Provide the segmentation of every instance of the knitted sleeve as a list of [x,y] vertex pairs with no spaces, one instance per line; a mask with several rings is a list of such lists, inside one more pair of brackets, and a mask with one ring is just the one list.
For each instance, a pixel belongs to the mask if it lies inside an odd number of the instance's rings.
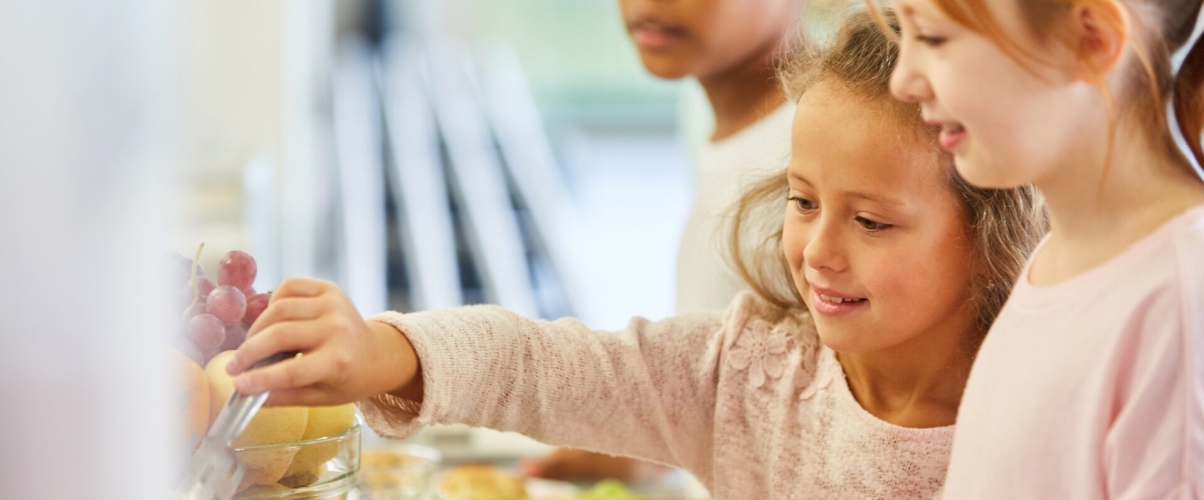
[[622,332],[593,331],[575,319],[548,321],[528,319],[496,306],[476,306],[412,314],[384,313],[369,319],[388,323],[406,335],[418,354],[424,379],[424,400],[417,415],[405,411],[385,398],[374,397],[359,404],[370,426],[386,437],[404,437],[429,424],[458,423],[520,433],[544,442],[652,460],[709,474],[713,447],[717,378],[726,333],[734,323],[742,324],[748,313],[739,298],[724,317],[717,313],[677,317],[655,322],[635,317]]

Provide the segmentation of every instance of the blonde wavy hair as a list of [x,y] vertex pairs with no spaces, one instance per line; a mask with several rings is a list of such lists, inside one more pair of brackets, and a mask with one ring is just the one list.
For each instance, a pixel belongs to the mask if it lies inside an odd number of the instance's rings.
[[[975,327],[976,333],[985,334],[1006,300],[1029,255],[1048,228],[1043,200],[1033,186],[997,190],[975,188],[959,178],[949,153],[941,152],[939,162],[946,173],[949,187],[956,194],[968,225],[967,232],[974,246],[974,275],[971,281],[972,300],[977,312]],[[923,122],[918,105],[895,101],[889,90],[890,76],[898,55],[897,45],[881,30],[875,15],[865,9],[847,14],[832,44],[826,48],[817,48],[813,43],[799,43],[783,64],[779,76],[791,100],[798,101],[802,94],[820,82],[837,84],[849,98],[860,99],[879,105],[887,118],[895,121],[902,130],[911,130],[935,147],[938,129]],[[728,250],[731,263],[739,276],[760,296],[784,315],[805,311],[806,307],[794,284],[782,247],[782,223],[789,186],[784,170],[751,186],[732,208]],[[893,13],[885,9],[876,13],[898,33],[898,25]]]

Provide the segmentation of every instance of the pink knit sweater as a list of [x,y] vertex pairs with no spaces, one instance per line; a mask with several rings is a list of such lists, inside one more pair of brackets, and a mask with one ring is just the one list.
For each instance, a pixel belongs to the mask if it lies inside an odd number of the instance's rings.
[[936,497],[944,480],[953,433],[953,426],[927,429],[904,428],[880,420],[865,411],[852,396],[834,352],[821,344],[808,317],[768,321],[768,306],[749,292],[738,296],[725,314],[681,316],[656,322],[635,318],[623,332],[594,332],[573,318],[548,322],[528,319],[492,305],[411,314],[383,313],[370,319],[391,324],[407,336],[421,360],[426,397],[417,418],[376,397],[359,404],[370,426],[384,436],[403,438],[432,423],[459,423],[521,433],[544,442],[642,458],[682,467],[697,475],[717,499],[926,499]]

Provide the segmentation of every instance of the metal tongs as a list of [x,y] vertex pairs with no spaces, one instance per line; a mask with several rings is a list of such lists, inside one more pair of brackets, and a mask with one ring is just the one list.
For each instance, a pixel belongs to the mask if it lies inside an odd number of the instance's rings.
[[[245,468],[235,457],[232,443],[244,430],[268,397],[268,392],[252,395],[244,395],[234,391],[199,446],[188,461],[176,489],[178,500],[229,500],[236,493],[245,473]],[[294,357],[296,353],[282,352],[255,363],[251,369],[260,368]]]

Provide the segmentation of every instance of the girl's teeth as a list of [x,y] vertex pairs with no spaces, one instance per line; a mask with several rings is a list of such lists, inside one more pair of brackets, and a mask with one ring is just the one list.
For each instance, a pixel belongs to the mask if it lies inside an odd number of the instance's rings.
[[836,304],[840,304],[846,302],[858,302],[864,299],[848,299],[819,294],[822,300]]

